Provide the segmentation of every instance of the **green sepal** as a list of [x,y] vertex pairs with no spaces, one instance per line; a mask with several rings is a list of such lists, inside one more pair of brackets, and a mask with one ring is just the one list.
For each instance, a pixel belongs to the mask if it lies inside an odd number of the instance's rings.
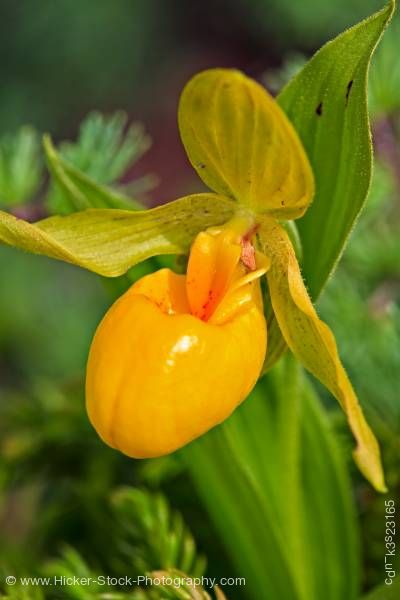
[[235,207],[234,201],[215,194],[198,194],[185,197],[159,207],[142,211],[132,211],[113,209],[91,209],[66,216],[56,216],[31,224],[0,210],[0,241],[4,243],[36,254],[40,254],[79,266],[108,277],[115,277],[123,274],[134,265],[150,257],[163,254],[183,254],[187,252],[194,237],[201,231],[210,226],[222,224],[232,217]]

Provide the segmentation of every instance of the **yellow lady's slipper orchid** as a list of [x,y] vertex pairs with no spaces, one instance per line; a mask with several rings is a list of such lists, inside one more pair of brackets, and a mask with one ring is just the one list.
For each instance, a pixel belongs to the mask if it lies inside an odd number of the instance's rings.
[[[302,145],[290,121],[264,88],[236,70],[213,69],[196,75],[184,89],[179,106],[179,127],[189,159],[204,182],[216,193],[196,194],[151,210],[138,211],[103,209],[84,211],[65,217],[56,216],[31,225],[0,211],[0,241],[72,263],[107,276],[119,275],[138,262],[158,253],[185,253],[194,236],[186,275],[177,275],[165,269],[139,280],[111,308],[98,328],[91,348],[87,371],[87,403],[90,419],[102,438],[111,445],[134,457],[158,456],[173,451],[225,419],[251,390],[260,374],[266,349],[266,324],[262,312],[259,279],[266,272],[268,289],[274,315],[287,345],[304,366],[330,390],[343,408],[357,444],[353,457],[362,473],[380,492],[385,490],[379,448],[339,358],[332,332],[318,317],[304,285],[294,248],[281,222],[302,217],[314,195],[314,176]],[[58,163],[54,171],[66,177]],[[50,159],[55,162],[55,151],[50,147]],[[213,225],[221,228],[202,230]]]
[[237,71],[214,69],[197,74],[186,86],[180,101],[179,122],[181,136],[191,163],[205,183],[217,193],[235,200],[253,216],[253,225],[235,239],[235,227],[199,234],[192,247],[186,277],[163,270],[140,280],[110,309],[97,331],[89,357],[87,380],[87,406],[92,423],[106,442],[132,456],[140,457],[161,455],[178,448],[226,418],[251,390],[260,373],[266,346],[266,326],[262,314],[258,277],[266,271],[257,268],[261,263],[249,269],[245,248],[252,232],[258,232],[255,241],[271,265],[266,276],[273,309],[285,341],[294,354],[337,398],[346,414],[357,443],[354,457],[362,472],[380,492],[385,489],[378,444],[365,419],[338,355],[334,338],[328,327],[320,321],[308,296],[291,242],[278,220],[297,219],[305,213],[314,193],[314,180],[310,165],[297,134],[284,113],[264,88]]
[[247,253],[249,241],[240,230],[247,222],[234,222],[221,230],[211,230],[199,234],[192,247],[186,275],[178,275],[167,269],[162,269],[139,280],[112,306],[99,326],[92,345],[88,362],[86,391],[88,412],[92,423],[104,441],[128,455],[136,458],[153,457],[172,452],[227,418],[240,402],[246,398],[258,379],[266,353],[266,327],[258,278],[267,271],[263,267],[256,269],[256,257]]

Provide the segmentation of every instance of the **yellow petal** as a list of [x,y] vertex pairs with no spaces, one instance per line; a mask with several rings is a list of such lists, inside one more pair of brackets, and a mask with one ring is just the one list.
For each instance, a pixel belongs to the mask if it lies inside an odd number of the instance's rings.
[[209,226],[224,223],[231,218],[236,206],[232,200],[208,193],[191,195],[152,209],[139,211],[112,209],[91,209],[75,213],[68,216],[56,216],[31,224],[0,210],[0,242],[31,252],[71,263],[108,277],[121,275],[134,265],[152,256],[163,254],[179,254],[186,253],[195,235]]
[[226,235],[214,235],[208,232],[202,232],[197,237],[191,249],[187,272],[187,293],[192,315],[207,321],[228,289],[236,270],[241,256],[241,246],[230,241]]
[[191,163],[205,183],[213,190],[236,199],[258,211],[271,213],[282,219],[295,219],[303,214],[311,201],[314,191],[313,174],[304,150],[295,130],[282,110],[264,88],[237,70],[213,69],[197,74],[186,86],[181,97],[178,116],[181,136]]
[[[262,276],[270,266],[262,254],[256,252],[252,242],[255,230],[254,216],[246,211],[239,211],[232,219],[221,227],[213,227],[199,234],[192,245],[187,269],[186,290],[191,313],[198,318],[207,321],[214,314],[216,309],[225,298],[237,288],[243,287]],[[233,303],[229,302],[231,311],[233,305],[245,302],[246,292],[243,290],[235,294],[235,299]]]
[[305,288],[293,248],[286,232],[275,220],[265,219],[260,231],[260,238],[265,254],[271,258],[271,267],[267,275],[272,304],[279,326],[288,345],[294,354],[310,372],[324,384],[338,400],[346,414],[349,424],[357,443],[353,456],[360,470],[378,491],[386,491],[378,443],[366,421],[352,386],[340,361],[334,337],[328,326],[319,319]]

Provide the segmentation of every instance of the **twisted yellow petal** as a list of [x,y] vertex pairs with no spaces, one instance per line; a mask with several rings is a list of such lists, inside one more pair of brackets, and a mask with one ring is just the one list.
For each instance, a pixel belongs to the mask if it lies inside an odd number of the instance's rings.
[[161,254],[178,254],[187,253],[194,236],[205,228],[218,223],[224,223],[231,217],[236,207],[232,200],[208,193],[191,195],[152,209],[140,211],[113,209],[89,209],[66,216],[54,216],[32,224],[0,210],[0,242],[31,252],[71,263],[108,277],[113,277],[123,274],[134,265],[150,257]]
[[378,491],[386,491],[381,463],[379,446],[373,433],[367,423],[350,382],[340,361],[334,337],[328,326],[319,319],[305,288],[293,248],[286,232],[275,220],[265,219],[259,232],[260,240],[264,251],[271,259],[271,267],[267,275],[272,305],[281,331],[289,347],[302,364],[329,389],[339,402],[346,414],[349,424],[357,443],[354,453],[354,458],[360,470]]

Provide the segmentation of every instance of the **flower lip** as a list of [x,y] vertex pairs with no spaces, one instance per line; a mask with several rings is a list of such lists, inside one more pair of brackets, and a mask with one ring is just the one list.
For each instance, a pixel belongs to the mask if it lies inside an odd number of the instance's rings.
[[[209,322],[202,321],[191,314],[173,314],[164,312],[143,293],[144,287],[152,285],[153,289],[172,280],[180,286],[185,277],[164,269],[161,278],[158,272],[144,276],[146,282],[135,289],[136,283],[112,305],[97,329],[89,355],[86,383],[86,403],[91,422],[105,442],[129,456],[137,458],[149,458],[168,454],[183,446],[226,419],[247,396],[257,381],[266,354],[267,336],[265,317],[255,301],[248,303],[246,309],[235,313],[223,321],[214,322],[215,315],[224,307],[222,302]],[[249,294],[257,295],[257,286],[244,286]]]

